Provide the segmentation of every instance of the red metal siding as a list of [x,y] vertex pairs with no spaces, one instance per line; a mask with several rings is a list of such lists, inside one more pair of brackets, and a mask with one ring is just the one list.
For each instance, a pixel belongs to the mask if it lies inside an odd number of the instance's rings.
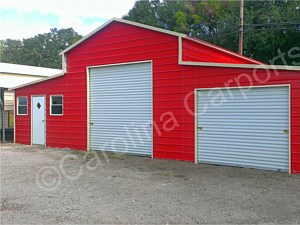
[[[46,145],[50,147],[60,147],[62,148],[67,147],[77,149],[86,150],[86,112],[82,112],[82,114],[78,116],[78,108],[79,110],[86,108],[86,100],[82,96],[86,95],[86,89],[78,89],[75,91],[70,91],[68,84],[70,83],[66,78],[68,77],[64,76],[16,90],[16,96],[27,96],[29,104],[28,107],[28,116],[16,116],[16,143],[31,144],[31,135],[30,131],[31,127],[31,95],[46,95]],[[56,95],[60,94],[64,95],[64,116],[51,116],[49,111],[50,101],[50,95]]]
[[[191,40],[186,39],[182,39],[183,55],[182,59],[184,60],[182,61],[203,62],[224,63],[248,64],[263,64],[257,61],[257,63],[253,60],[254,62],[250,61],[246,57],[245,59],[238,56],[237,57],[237,53],[233,54],[227,53],[213,48],[196,42]],[[229,49],[228,52],[230,52]]]
[[[47,94],[47,146],[72,148],[86,150],[87,146],[87,135],[86,130],[87,126],[86,85],[86,66],[90,66],[149,60],[153,60],[153,109],[154,131],[153,149],[155,158],[163,158],[179,160],[194,161],[194,117],[187,111],[184,99],[188,96],[187,100],[190,110],[194,111],[194,97],[193,92],[195,88],[203,88],[224,87],[224,83],[237,77],[244,72],[253,80],[253,85],[291,84],[291,96],[292,168],[292,172],[300,172],[300,79],[299,72],[285,71],[280,71],[277,77],[273,71],[269,80],[263,83],[254,78],[253,69],[244,69],[186,66],[178,65],[178,38],[173,36],[125,24],[114,22],[67,53],[68,73],[63,77],[16,90],[16,96],[36,94]],[[16,116],[16,142],[30,144],[30,109],[28,117]],[[64,116],[60,117],[49,116],[49,94],[64,94]],[[243,78],[239,80],[241,85],[250,86],[249,80]],[[260,69],[258,73],[261,80],[266,77],[267,72]],[[188,53],[184,52],[185,60],[192,60]],[[237,86],[239,83],[232,81],[229,86]],[[210,62],[210,53],[203,59]],[[233,58],[228,61],[234,62],[238,59]],[[213,56],[218,53],[212,52]]]
[[[184,73],[183,84],[181,89],[184,94],[185,95],[193,92],[194,88],[208,88],[225,87],[225,83],[232,80],[234,81],[229,84],[230,87],[239,86],[248,86],[252,84],[256,86],[263,85],[274,85],[291,84],[291,152],[292,172],[296,173],[300,173],[300,105],[300,87],[299,89],[300,81],[300,72],[292,71],[270,71],[270,78],[267,82],[263,83],[260,81],[269,76],[265,70],[258,70],[256,74],[258,74],[261,80],[257,80],[257,76],[253,75],[254,70],[249,69],[215,68],[188,66],[184,66],[183,75]],[[184,149],[184,156],[188,156],[188,160],[193,160],[194,154],[194,143],[193,145],[194,138],[191,134],[187,135],[184,131],[182,138],[182,146]],[[183,115],[181,115],[182,120],[178,123],[182,124],[182,130],[186,129],[190,131],[194,131],[194,117],[185,110],[183,110]],[[190,95],[188,99],[188,104],[191,110],[194,111],[194,95]],[[247,76],[253,83],[249,82],[248,79],[242,78],[241,74],[247,74]],[[235,82],[234,79],[240,77],[240,82]],[[184,102],[182,99],[182,107]]]

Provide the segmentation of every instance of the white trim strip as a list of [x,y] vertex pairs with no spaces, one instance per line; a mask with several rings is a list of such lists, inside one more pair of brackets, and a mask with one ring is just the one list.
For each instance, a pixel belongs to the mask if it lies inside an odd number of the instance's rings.
[[289,83],[288,87],[289,97],[288,102],[289,100],[289,125],[288,129],[289,141],[289,174],[293,173],[292,172],[292,153],[291,132],[292,131],[291,128],[291,86]]
[[138,61],[126,62],[122,63],[106,64],[100,65],[88,66],[85,68],[89,69],[93,68],[106,67],[116,66],[125,65],[135,64],[146,63],[151,63],[152,65],[152,60],[146,60],[142,61]]
[[178,63],[180,64],[178,65],[191,66],[195,66],[214,67],[232,68],[251,69],[256,69],[275,70],[286,70],[299,71],[300,73],[300,66],[293,66],[275,65],[268,65],[242,64],[235,64],[219,63],[201,62],[194,62],[186,61],[182,61]]
[[87,99],[86,98],[87,102],[87,147],[86,145],[87,151],[88,151],[92,150],[90,148],[90,70],[87,66],[86,68],[86,81],[87,87],[86,85],[87,97],[86,95]]
[[182,55],[183,57],[183,52],[182,54],[183,49],[182,42],[182,38],[180,37],[178,37],[178,64],[180,65],[181,62],[183,62]]
[[194,89],[194,146],[195,150],[194,155],[194,163],[197,164],[198,164],[198,147],[197,149],[198,143],[198,93],[197,95],[198,91],[197,89]]

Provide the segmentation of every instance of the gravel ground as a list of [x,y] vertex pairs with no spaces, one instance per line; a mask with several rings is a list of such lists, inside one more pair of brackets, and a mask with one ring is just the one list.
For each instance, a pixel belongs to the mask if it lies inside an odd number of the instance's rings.
[[100,153],[73,151],[66,149],[45,148],[10,144],[0,145],[1,163],[1,224],[138,224],[191,224],[204,223],[215,224],[232,223],[239,224],[262,223],[280,224],[287,223],[300,224],[300,176],[283,173],[258,170],[205,165],[197,165],[190,163],[111,154],[107,155]]

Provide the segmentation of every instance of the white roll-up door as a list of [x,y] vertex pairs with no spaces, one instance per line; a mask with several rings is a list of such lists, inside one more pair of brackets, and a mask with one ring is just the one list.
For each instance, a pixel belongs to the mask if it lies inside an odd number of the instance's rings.
[[90,95],[89,103],[90,107],[90,150],[101,150],[118,153],[122,153],[142,155],[152,155],[152,67],[150,62],[146,63],[139,63],[90,68],[90,75],[89,79]]
[[225,89],[219,90],[205,89],[197,90],[197,161],[205,163],[263,169],[283,171],[289,171],[289,86],[257,87],[250,89]]

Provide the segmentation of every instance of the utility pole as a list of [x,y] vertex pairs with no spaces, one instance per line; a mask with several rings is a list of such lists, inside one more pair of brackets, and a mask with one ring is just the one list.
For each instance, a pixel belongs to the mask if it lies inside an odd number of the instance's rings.
[[243,40],[244,24],[244,0],[240,0],[240,17],[239,34],[239,54],[243,55]]

